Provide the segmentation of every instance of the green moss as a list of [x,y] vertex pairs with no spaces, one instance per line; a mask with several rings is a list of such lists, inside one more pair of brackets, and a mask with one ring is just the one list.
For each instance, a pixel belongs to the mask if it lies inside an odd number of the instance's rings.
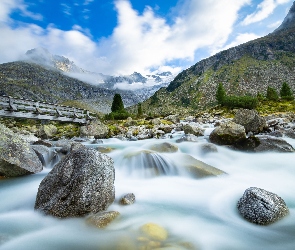
[[165,125],[171,125],[174,124],[170,121],[163,119],[161,119],[161,123]]
[[281,100],[277,102],[273,101],[269,101],[265,100],[266,101],[261,101],[257,108],[257,110],[261,115],[265,115],[280,112],[295,112],[295,101]]

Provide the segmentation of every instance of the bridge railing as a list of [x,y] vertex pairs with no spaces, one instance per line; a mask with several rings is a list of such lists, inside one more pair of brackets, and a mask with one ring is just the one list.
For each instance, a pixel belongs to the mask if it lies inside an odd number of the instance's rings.
[[91,113],[87,110],[66,106],[31,100],[19,98],[8,96],[0,96],[0,116],[12,117],[33,119],[48,120],[62,121],[82,123],[87,123],[88,121],[93,119],[95,114]]

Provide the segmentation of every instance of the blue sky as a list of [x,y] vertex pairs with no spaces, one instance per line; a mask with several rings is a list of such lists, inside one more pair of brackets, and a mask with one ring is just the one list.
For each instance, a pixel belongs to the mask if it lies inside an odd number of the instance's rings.
[[225,49],[265,35],[273,31],[282,22],[293,2],[292,0],[171,0],[103,0],[0,0],[0,63],[19,60],[27,50],[38,47],[45,47],[53,54],[64,55],[81,67],[92,71],[115,75],[124,74],[129,74],[135,71],[143,73],[158,72],[169,70],[176,73],[215,53]]

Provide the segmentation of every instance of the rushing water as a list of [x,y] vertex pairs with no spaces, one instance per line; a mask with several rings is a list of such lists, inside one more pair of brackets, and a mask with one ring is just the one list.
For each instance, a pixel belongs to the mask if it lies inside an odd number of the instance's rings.
[[[206,141],[206,136],[195,143],[190,142],[174,143],[180,134],[171,139],[159,140],[154,139],[132,142],[125,142],[114,139],[103,140],[105,144],[99,145],[91,145],[91,147],[102,146],[115,149],[107,154],[114,159],[116,171],[116,201],[109,207],[108,211],[119,211],[121,215],[105,229],[97,229],[86,224],[84,218],[66,219],[56,219],[34,211],[34,206],[38,185],[51,169],[45,168],[41,173],[24,177],[0,180],[0,249],[23,250],[69,249],[74,250],[107,249],[141,249],[139,245],[132,248],[132,242],[137,242],[139,229],[144,223],[152,222],[162,226],[166,229],[169,235],[167,242],[171,245],[180,245],[185,242],[190,244],[191,249],[265,249],[269,250],[288,249],[295,249],[295,168],[294,164],[295,154],[289,153],[261,153],[257,154],[236,152],[224,147],[218,147],[218,153],[202,153],[201,147]],[[283,198],[290,210],[290,214],[281,220],[269,226],[258,226],[245,221],[239,214],[236,208],[236,203],[246,189],[255,186],[275,193]],[[218,177],[195,179],[180,170],[181,160],[185,154],[189,155],[210,165],[220,169],[227,173]],[[144,153],[150,150],[150,145],[167,141],[178,146],[178,151],[174,153],[156,153],[148,156]],[[134,192],[136,199],[135,204],[128,206],[122,206],[117,203],[119,199],[123,194]],[[156,173],[150,172],[147,162],[157,165],[162,176],[151,177]],[[288,142],[295,146],[295,140],[287,139]],[[189,249],[184,246],[177,249]],[[162,249],[176,249],[171,247]]]

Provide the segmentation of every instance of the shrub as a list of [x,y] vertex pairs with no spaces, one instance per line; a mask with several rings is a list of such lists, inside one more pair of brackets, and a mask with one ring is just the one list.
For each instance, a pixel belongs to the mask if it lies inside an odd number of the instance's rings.
[[262,101],[266,99],[265,98],[262,93],[258,92],[257,95],[257,97],[258,101]]
[[267,91],[266,97],[268,100],[277,101],[279,100],[279,96],[277,92],[274,88],[268,86]]
[[280,95],[282,99],[287,100],[293,100],[294,98],[293,93],[289,85],[285,82],[282,85],[280,92]]
[[256,97],[248,96],[226,96],[223,102],[223,105],[230,108],[237,108],[252,109],[256,108],[258,103],[258,99]]
[[105,114],[105,119],[108,120],[122,120],[126,119],[131,115],[128,112],[124,111],[120,112],[112,112],[106,115]]

